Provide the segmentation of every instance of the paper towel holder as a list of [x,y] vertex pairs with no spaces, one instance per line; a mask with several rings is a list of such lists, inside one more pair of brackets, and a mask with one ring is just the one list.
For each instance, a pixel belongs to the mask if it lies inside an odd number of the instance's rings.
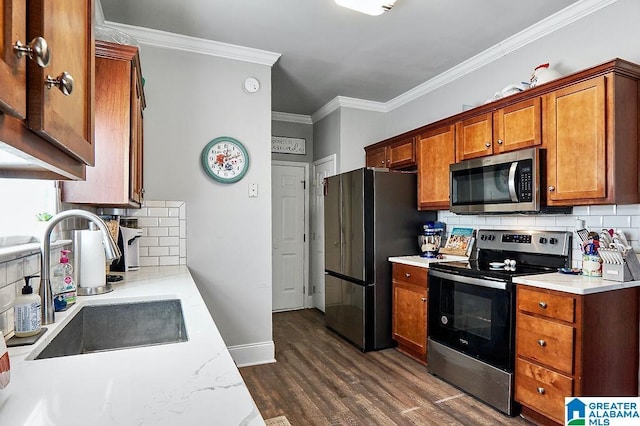
[[73,233],[73,253],[74,279],[76,283],[76,291],[78,296],[87,296],[103,294],[113,291],[113,289],[110,283],[106,281],[106,259],[100,231],[90,230],[75,230]]

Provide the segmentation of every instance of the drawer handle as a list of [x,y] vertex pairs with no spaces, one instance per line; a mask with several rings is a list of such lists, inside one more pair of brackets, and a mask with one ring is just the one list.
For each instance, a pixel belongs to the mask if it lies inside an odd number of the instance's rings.
[[547,303],[545,302],[539,302],[539,307],[543,309],[546,309],[547,307]]
[[545,389],[543,387],[539,387],[538,386],[537,391],[540,395],[544,395],[545,393]]
[[427,298],[426,297],[422,297],[421,300],[422,302],[426,302],[427,300]]
[[405,275],[407,278],[411,277],[411,274],[409,273],[405,273]]
[[538,343],[541,347],[545,347],[546,345],[546,344],[545,340],[541,339],[537,341],[539,342]]

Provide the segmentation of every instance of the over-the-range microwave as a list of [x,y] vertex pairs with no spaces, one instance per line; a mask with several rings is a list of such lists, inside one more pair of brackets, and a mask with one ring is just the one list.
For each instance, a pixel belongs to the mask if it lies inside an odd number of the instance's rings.
[[462,214],[501,213],[535,213],[541,211],[540,193],[541,171],[541,151],[537,148],[529,148],[491,156],[466,160],[450,165],[450,210],[455,213]]

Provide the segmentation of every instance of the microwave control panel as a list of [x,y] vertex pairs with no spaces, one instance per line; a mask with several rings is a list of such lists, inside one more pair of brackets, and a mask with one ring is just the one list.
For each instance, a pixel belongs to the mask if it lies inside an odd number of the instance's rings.
[[520,201],[529,202],[533,200],[533,176],[532,163],[529,159],[520,169],[520,180],[519,184],[520,188]]

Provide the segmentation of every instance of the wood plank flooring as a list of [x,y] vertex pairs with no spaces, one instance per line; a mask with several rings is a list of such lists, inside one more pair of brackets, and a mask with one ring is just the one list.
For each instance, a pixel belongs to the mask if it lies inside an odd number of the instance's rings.
[[241,368],[240,371],[264,419],[284,415],[292,425],[455,425],[531,425],[525,419],[507,416],[476,400],[428,373],[426,367],[393,349],[363,353],[346,341],[325,327],[323,313],[314,309],[273,313],[273,329],[277,363]]

